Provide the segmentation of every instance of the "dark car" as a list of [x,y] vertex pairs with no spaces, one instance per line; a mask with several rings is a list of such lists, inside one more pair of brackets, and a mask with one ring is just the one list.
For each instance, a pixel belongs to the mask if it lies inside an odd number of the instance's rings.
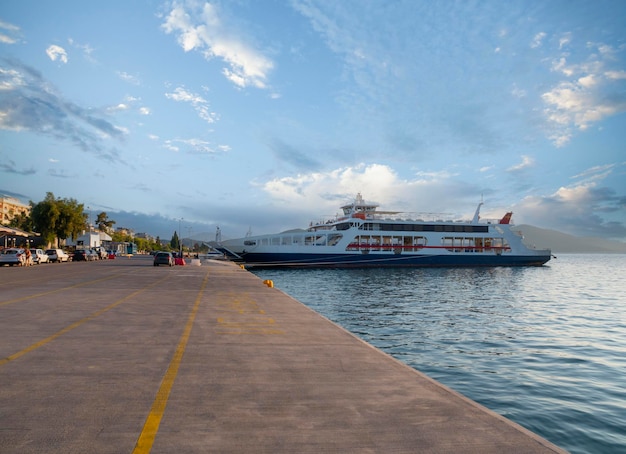
[[154,256],[154,263],[153,261],[154,266],[158,266],[162,264],[170,266],[170,267],[174,265],[174,258],[171,252],[157,252]]
[[76,250],[73,255],[73,261],[90,261],[94,260],[92,253],[88,250]]

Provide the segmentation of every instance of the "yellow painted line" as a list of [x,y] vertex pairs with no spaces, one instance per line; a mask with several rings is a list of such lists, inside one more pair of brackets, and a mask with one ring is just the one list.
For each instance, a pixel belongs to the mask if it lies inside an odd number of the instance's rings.
[[11,300],[0,302],[0,306],[2,306],[38,297],[60,292],[69,289],[81,287],[86,285],[112,279],[125,273],[118,273],[113,275],[95,280],[84,282],[70,286],[48,291],[26,296]]
[[184,330],[176,350],[162,381],[140,435],[133,451],[133,454],[145,454],[150,452],[160,425],[169,397],[172,388],[190,336],[193,325],[201,300],[203,293],[208,281],[208,271],[207,271],[198,294]]
[[[166,275],[166,277],[157,281],[118,300],[110,305],[83,318],[50,336],[40,341],[35,343],[24,349],[0,360],[0,366],[17,359],[34,350],[52,341],[60,336],[97,317],[119,305],[125,301],[146,290],[147,289],[160,283],[170,277]],[[98,281],[108,279],[108,278],[98,280]]]
[[269,324],[273,324],[275,323],[274,319],[270,318],[260,320],[256,321],[245,322],[245,321],[242,322],[225,320],[224,318],[217,318],[218,324],[223,325],[230,326],[228,325],[237,326],[251,326],[255,325],[262,326]]
[[216,334],[219,335],[233,336],[254,335],[264,336],[275,335],[282,335],[285,333],[280,330],[240,330],[238,331],[217,331]]

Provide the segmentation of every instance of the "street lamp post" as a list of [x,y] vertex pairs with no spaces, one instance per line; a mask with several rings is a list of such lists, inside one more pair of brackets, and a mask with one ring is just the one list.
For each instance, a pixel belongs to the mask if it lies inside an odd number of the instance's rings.
[[181,223],[183,219],[184,218],[180,218],[179,221],[179,239],[178,237],[179,243],[179,257],[182,261],[182,238]]

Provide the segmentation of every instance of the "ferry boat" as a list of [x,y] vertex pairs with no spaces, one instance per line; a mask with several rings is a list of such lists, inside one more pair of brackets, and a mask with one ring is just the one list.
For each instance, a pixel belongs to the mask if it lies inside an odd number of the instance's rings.
[[464,221],[425,220],[407,218],[406,213],[394,211],[379,211],[376,203],[366,203],[359,192],[353,202],[341,207],[343,214],[329,220],[311,223],[307,229],[291,230],[276,234],[260,235],[222,241],[219,231],[211,245],[231,259],[255,267],[417,267],[454,267],[541,266],[551,259],[550,249],[534,249],[524,244],[522,235],[511,229],[512,212],[506,213],[502,219],[490,222],[480,221],[481,202],[478,206],[472,220]]

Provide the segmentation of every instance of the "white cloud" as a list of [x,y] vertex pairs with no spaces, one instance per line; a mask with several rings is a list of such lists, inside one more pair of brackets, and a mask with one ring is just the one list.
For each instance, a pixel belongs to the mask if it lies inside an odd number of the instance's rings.
[[554,229],[575,235],[604,237],[622,240],[626,235],[626,226],[621,220],[611,220],[612,215],[623,211],[626,200],[626,196],[617,194],[614,189],[600,185],[602,180],[606,179],[620,164],[608,164],[590,168],[571,178],[581,180],[571,186],[561,186],[552,194],[545,196],[530,196],[523,199],[515,208],[520,223],[528,223],[546,228]]
[[64,63],[68,63],[68,57],[66,51],[62,47],[55,45],[51,45],[46,49],[46,53],[53,62],[58,60]]
[[138,77],[132,75],[126,72],[122,71],[118,71],[117,74],[119,78],[125,81],[134,85],[139,85],[142,83],[141,82]]
[[572,37],[571,33],[565,33],[559,40],[559,49],[563,49],[563,47],[567,46],[571,41]]
[[[210,142],[196,138],[189,139],[174,139],[165,141],[163,146],[167,149],[171,151],[177,152],[181,151],[181,145],[184,146],[187,152],[193,154],[205,154],[203,155],[223,153],[230,151],[230,147],[224,145],[216,146],[212,145]],[[155,136],[149,137],[155,141],[159,138]]]
[[541,46],[543,41],[543,39],[548,35],[544,32],[540,32],[535,35],[530,45],[531,48],[536,48]]
[[0,28],[3,29],[10,31],[18,31],[20,30],[19,27],[9,23],[0,20]]
[[621,94],[622,89],[618,82],[626,78],[626,71],[622,70],[606,69],[607,65],[613,63],[612,56],[614,52],[609,46],[597,45],[598,53],[594,53],[582,64],[570,64],[564,56],[553,62],[552,70],[563,74],[568,80],[561,81],[551,89],[541,95],[542,99],[546,106],[544,113],[551,127],[548,135],[556,146],[562,146],[568,143],[574,135],[575,130],[585,131],[593,124],[613,115],[626,111],[626,102]]
[[508,172],[516,172],[521,171],[530,167],[534,166],[535,162],[533,158],[529,156],[526,155],[522,155],[522,162],[512,166],[506,169]]
[[236,36],[232,26],[223,26],[216,7],[208,2],[202,5],[191,2],[181,4],[175,4],[162,25],[163,30],[168,34],[173,33],[178,34],[178,42],[185,52],[196,50],[200,51],[207,60],[214,57],[221,58],[228,66],[223,68],[222,73],[232,82],[239,87],[253,86],[259,88],[267,88],[267,78],[269,73],[273,68],[273,62],[249,45],[240,37]]
[[359,191],[367,201],[379,203],[382,210],[394,210],[426,213],[440,213],[443,217],[442,210],[453,211],[457,214],[470,215],[474,208],[474,197],[478,200],[480,189],[453,179],[451,174],[445,171],[439,172],[418,172],[412,179],[402,179],[391,167],[381,164],[361,164],[329,170],[325,172],[315,172],[288,177],[275,178],[259,185],[271,198],[275,204],[287,206],[291,209],[295,207],[302,212],[331,215],[337,212],[339,206],[352,200]]
[[584,171],[579,174],[573,176],[572,179],[582,179],[583,182],[591,182],[605,179],[607,177],[611,174],[616,165],[617,164],[605,164],[607,165],[594,166]]
[[8,36],[4,34],[0,33],[0,43],[7,44],[14,44],[18,41],[17,40]]
[[526,97],[527,96],[527,92],[525,90],[521,89],[515,84],[514,83],[512,90],[511,89],[511,94],[516,98],[521,99]]
[[139,109],[139,113],[142,115],[149,115],[151,114],[151,110],[149,108],[145,107],[140,107]]
[[168,140],[164,142],[163,147],[171,151],[176,152],[176,153],[180,151],[180,149],[178,146],[174,145],[172,141],[170,140]]
[[120,111],[124,111],[129,109],[129,107],[128,105],[123,103],[119,103],[118,105],[109,107],[107,110],[111,112]]
[[90,46],[92,45],[86,44],[82,44],[78,43],[72,39],[70,38],[68,41],[70,45],[71,45],[75,48],[81,50],[85,59],[92,63],[97,63],[94,57],[93,56],[94,48]]
[[626,80],[626,71],[622,70],[618,71],[609,71],[605,72],[605,76],[609,79],[616,80]]
[[[548,106],[545,111],[548,120],[556,124],[567,127],[562,132],[561,136],[567,143],[572,135],[569,125],[584,131],[593,123],[624,110],[626,106],[623,102],[612,102],[603,100],[600,94],[591,90],[599,84],[593,76],[581,78],[585,82],[564,82],[541,96]],[[589,83],[590,79],[594,83]]]
[[13,90],[19,87],[24,85],[26,82],[23,76],[22,72],[12,69],[0,68],[0,91],[9,90]]
[[[10,33],[18,33],[20,30],[20,28],[12,24],[4,22],[0,20],[0,29],[5,30]],[[0,33],[0,43],[7,44],[14,44],[19,41],[17,40],[18,39],[3,33]]]
[[210,124],[216,122],[219,118],[218,114],[210,111],[209,102],[199,95],[191,92],[182,87],[177,87],[173,92],[164,94],[167,98],[179,102],[186,102],[191,104],[202,119]]
[[586,88],[591,88],[595,86],[599,83],[598,78],[592,74],[589,74],[578,79],[578,83],[581,87]]
[[564,75],[568,76],[572,76],[574,72],[574,70],[572,67],[568,66],[566,58],[562,57],[557,60],[553,61],[552,66],[552,71],[558,72],[562,72]]

